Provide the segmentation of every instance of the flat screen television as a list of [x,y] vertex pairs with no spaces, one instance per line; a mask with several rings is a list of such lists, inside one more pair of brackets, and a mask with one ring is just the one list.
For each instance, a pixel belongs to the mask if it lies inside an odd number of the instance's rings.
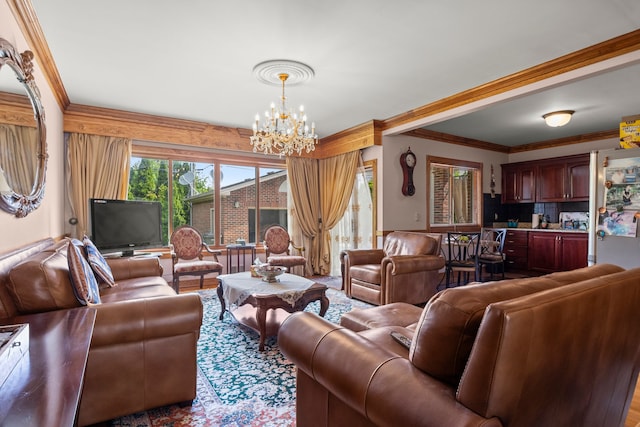
[[161,206],[160,202],[101,199],[89,199],[89,228],[91,235],[91,239],[99,250],[103,253],[109,253],[122,252],[122,256],[133,256],[135,250],[152,248],[162,246]]

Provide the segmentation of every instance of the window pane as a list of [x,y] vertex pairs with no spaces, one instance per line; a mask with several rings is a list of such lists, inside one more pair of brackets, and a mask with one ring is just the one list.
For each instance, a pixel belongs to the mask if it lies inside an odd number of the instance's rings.
[[432,202],[431,223],[436,225],[441,224],[450,224],[451,213],[450,180],[449,167],[437,165],[432,165],[431,169],[432,171],[432,185],[431,192]]
[[[260,183],[259,192],[260,196],[259,203],[260,208],[258,236],[258,242],[264,241],[264,231],[270,226],[276,224],[283,226],[286,230],[288,228],[287,219],[287,193],[288,189],[287,180],[287,173],[286,169],[280,168],[260,168]],[[255,218],[250,218],[250,230],[255,237]]]
[[255,167],[242,166],[223,164],[220,165],[221,175],[220,201],[221,217],[221,244],[230,244],[235,243],[239,238],[251,243],[256,243],[255,232],[250,235],[249,224],[251,216],[255,225],[256,193],[256,188],[255,183],[256,171]]
[[132,156],[130,164],[130,173],[128,195],[128,200],[160,201],[162,208],[162,220],[163,244],[167,246],[169,235],[168,224],[169,212],[168,205],[169,171],[168,160],[163,160],[135,157]]
[[480,169],[472,167],[430,163],[430,225],[439,225],[477,224],[479,220],[479,208],[481,201],[481,196],[478,192],[481,175]]
[[474,198],[473,191],[473,170],[464,168],[452,168],[453,184],[453,195],[452,199],[453,211],[453,224],[464,224],[473,222],[473,202]]
[[173,160],[173,225],[174,229],[183,225],[191,225],[201,233],[206,243],[215,244],[214,237],[214,165],[207,163],[203,163]]

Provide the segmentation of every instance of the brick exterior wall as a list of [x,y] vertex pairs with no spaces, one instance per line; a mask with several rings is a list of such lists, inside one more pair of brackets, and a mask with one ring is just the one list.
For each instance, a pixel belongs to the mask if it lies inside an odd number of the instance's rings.
[[[228,196],[223,196],[221,202],[222,241],[224,245],[233,243],[240,238],[252,243],[256,243],[256,236],[249,236],[250,216],[255,214],[256,204],[256,190],[255,181],[251,184],[243,186],[230,192]],[[278,191],[287,178],[286,174],[278,177],[262,181],[260,185],[260,201],[259,205],[262,210],[287,210],[287,193]],[[192,225],[199,230],[205,237],[213,235],[212,225],[213,221],[213,195],[207,200],[200,200],[192,205]],[[263,229],[257,239],[261,242]]]
[[450,207],[449,186],[449,174],[447,168],[436,167],[438,168],[433,168],[433,208],[434,213],[433,224],[439,224],[448,223],[450,215],[451,205]]
[[[433,174],[433,209],[434,213],[433,224],[448,224],[452,215],[452,211],[453,207],[451,203],[452,195],[449,183],[450,177],[448,172],[448,168],[432,168]],[[473,184],[473,173],[467,173],[464,178],[454,178],[457,179],[465,179],[467,187],[472,190],[467,193],[467,221],[473,220],[472,201],[473,195],[472,193],[474,189]]]

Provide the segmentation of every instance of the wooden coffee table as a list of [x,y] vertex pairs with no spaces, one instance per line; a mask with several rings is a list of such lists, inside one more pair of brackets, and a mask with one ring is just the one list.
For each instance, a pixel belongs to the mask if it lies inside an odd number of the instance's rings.
[[[266,337],[277,335],[279,327],[283,320],[292,313],[304,310],[309,303],[320,300],[320,308],[319,315],[324,316],[329,306],[329,301],[326,295],[327,286],[296,275],[285,273],[278,277],[279,282],[273,283],[268,283],[259,278],[252,278],[250,272],[242,272],[233,274],[221,275],[217,277],[219,282],[217,292],[221,306],[220,320],[222,320],[225,311],[229,311],[238,322],[256,331],[260,337],[259,350],[263,351]],[[237,308],[231,309],[232,305]]]

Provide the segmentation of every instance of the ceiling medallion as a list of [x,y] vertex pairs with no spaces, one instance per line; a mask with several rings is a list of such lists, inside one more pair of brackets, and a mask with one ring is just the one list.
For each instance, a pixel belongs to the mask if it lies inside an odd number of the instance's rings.
[[281,86],[282,83],[279,75],[284,73],[288,75],[287,82],[288,86],[296,86],[312,79],[315,75],[314,70],[306,64],[300,62],[288,60],[269,60],[257,64],[253,69],[254,76],[262,83],[275,86]]
[[253,73],[261,83],[282,86],[281,105],[277,107],[274,102],[265,113],[263,124],[260,123],[260,114],[256,115],[253,126],[253,135],[249,138],[254,152],[262,152],[266,154],[291,155],[295,152],[299,155],[304,151],[308,153],[315,150],[315,146],[318,142],[318,137],[315,131],[315,123],[311,123],[310,128],[303,106],[300,106],[299,115],[286,108],[285,83],[292,85],[300,84],[314,77],[313,69],[305,64],[295,61],[279,60],[261,62],[253,68]]

